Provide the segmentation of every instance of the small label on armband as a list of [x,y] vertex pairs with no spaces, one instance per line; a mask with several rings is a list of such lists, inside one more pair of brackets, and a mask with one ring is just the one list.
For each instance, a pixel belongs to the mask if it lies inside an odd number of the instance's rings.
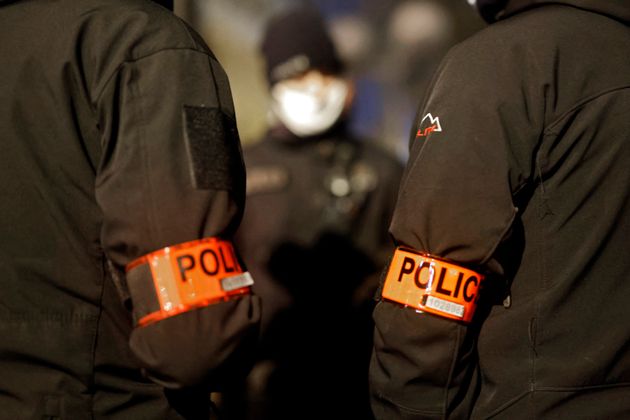
[[415,309],[451,319],[467,322],[471,322],[477,303],[479,286],[484,277],[475,271],[405,248],[397,248],[394,255],[385,280],[382,293],[383,298]]
[[149,267],[160,310],[146,314],[138,314],[138,324],[142,326],[193,309],[229,300],[250,292],[250,286],[254,283],[250,274],[241,268],[231,242],[215,238],[206,238],[164,248],[146,255],[134,261],[127,266],[127,273],[146,263]]
[[238,289],[243,287],[252,286],[254,283],[252,276],[249,272],[245,272],[245,273],[238,275],[227,277],[222,279],[221,282],[222,289],[227,292]]

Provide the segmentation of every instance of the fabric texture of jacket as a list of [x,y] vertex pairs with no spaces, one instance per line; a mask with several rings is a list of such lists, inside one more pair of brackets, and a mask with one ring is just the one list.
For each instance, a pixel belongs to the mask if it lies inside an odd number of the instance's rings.
[[[244,174],[228,81],[221,67],[202,40],[172,13],[147,0],[123,0],[0,1],[0,282],[0,419],[148,419],[181,418],[187,410],[205,417],[208,392],[249,367],[260,311],[258,299],[254,296],[212,305],[134,329],[121,274],[129,261],[167,246],[210,236],[230,237],[240,222],[244,203]],[[185,401],[179,414],[173,410],[178,401]]]
[[630,267],[628,237],[630,230],[630,3],[619,0],[576,0],[542,1],[510,0],[497,22],[455,47],[445,57],[420,108],[410,147],[411,152],[390,230],[397,243],[488,272],[476,317],[469,326],[415,311],[387,301],[380,301],[375,310],[375,347],[370,371],[373,410],[380,419],[469,418],[541,419],[548,418],[627,418],[630,414],[630,322]]

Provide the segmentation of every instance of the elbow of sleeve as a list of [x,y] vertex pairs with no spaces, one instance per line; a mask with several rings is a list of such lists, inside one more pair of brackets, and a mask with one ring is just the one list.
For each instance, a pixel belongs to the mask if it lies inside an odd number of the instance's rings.
[[261,312],[260,298],[251,294],[238,299],[208,306],[183,313],[133,330],[130,337],[130,348],[148,377],[155,382],[167,388],[176,389],[194,387],[203,387],[211,391],[219,390],[226,384],[244,377],[250,370],[254,360]]
[[440,317],[422,313],[389,302],[381,301],[374,310],[373,316],[375,323],[374,348],[369,373],[372,410],[380,418],[432,419],[437,418],[467,418],[473,403],[477,381],[477,363],[474,351],[475,340],[468,333],[468,327]]

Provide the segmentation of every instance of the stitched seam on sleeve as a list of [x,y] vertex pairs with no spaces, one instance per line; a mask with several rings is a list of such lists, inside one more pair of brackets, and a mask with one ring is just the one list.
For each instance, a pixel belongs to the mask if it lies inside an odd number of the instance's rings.
[[114,70],[105,83],[102,89],[96,96],[94,102],[98,103],[109,85],[116,76],[125,65],[135,63],[144,59],[149,58],[156,55],[164,52],[179,51],[189,51],[194,52],[205,55],[209,57],[213,57],[211,55],[204,51],[195,48],[187,47],[183,47],[179,48],[166,48],[155,51],[142,56],[127,60],[125,60],[118,65],[115,71]]
[[480,261],[480,265],[485,265],[489,261],[499,245],[511,227],[515,219],[518,212],[516,208],[512,207],[512,214],[505,226],[503,230],[493,245],[485,255],[483,259]]
[[407,407],[399,404],[395,402],[390,398],[383,394],[379,392],[378,394],[379,398],[383,399],[397,408],[401,410],[412,414],[416,414],[430,416],[442,416],[445,414],[440,410],[420,410]]
[[208,57],[208,64],[210,72],[211,72],[213,85],[215,90],[215,95],[217,99],[217,103],[219,110],[223,110],[220,92],[217,80],[214,69],[212,63],[213,57],[209,56]]
[[[154,215],[155,209],[155,204],[153,198],[154,187],[149,174],[151,174],[150,168],[149,155],[147,151],[146,137],[145,133],[147,121],[146,117],[146,113],[143,107],[143,100],[136,101],[137,102],[139,122],[136,126],[136,132],[138,136],[138,143],[140,147],[141,163],[144,168],[142,176],[145,187],[143,191],[148,191],[148,196],[145,197],[149,203],[149,207],[146,212],[147,224],[147,230],[151,243],[155,243],[156,234],[155,229],[155,219]],[[141,87],[136,80],[130,86],[132,94],[135,98],[141,98],[142,94]]]
[[443,418],[446,418],[448,411],[448,407],[449,389],[451,384],[457,361],[458,351],[461,343],[462,327],[457,326],[457,338],[453,349],[451,365],[449,371],[447,382],[445,385],[443,401]]
[[630,89],[630,85],[625,85],[623,86],[615,87],[592,95],[583,99],[579,101],[573,106],[569,109],[561,114],[545,128],[544,133],[546,135],[552,133],[557,134],[552,131],[557,125],[563,121],[566,117],[570,115],[576,110],[582,107],[590,102],[599,98],[607,95],[621,90]]

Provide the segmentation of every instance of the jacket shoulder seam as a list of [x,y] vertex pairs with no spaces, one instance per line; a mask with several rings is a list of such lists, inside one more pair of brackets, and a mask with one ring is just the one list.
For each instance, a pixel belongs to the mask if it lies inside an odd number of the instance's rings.
[[627,89],[630,89],[630,85],[624,85],[608,89],[591,95],[578,101],[570,108],[566,111],[562,113],[544,129],[543,134],[546,135],[555,134],[554,130],[560,122],[564,120],[567,116],[571,115],[574,111],[582,107],[590,102],[599,98],[615,92]]

